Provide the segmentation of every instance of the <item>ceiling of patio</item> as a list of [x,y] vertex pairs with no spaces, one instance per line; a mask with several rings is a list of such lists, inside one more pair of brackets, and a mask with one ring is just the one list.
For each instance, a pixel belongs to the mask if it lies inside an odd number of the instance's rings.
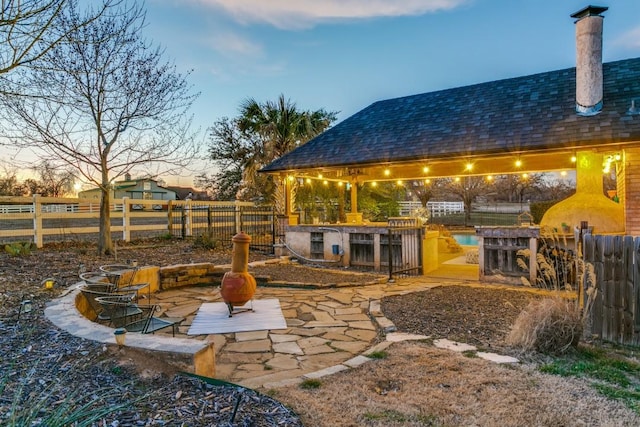
[[[292,170],[282,173],[282,175],[305,179],[348,183],[356,179],[358,183],[377,181],[401,181],[420,180],[461,176],[492,176],[508,174],[519,174],[547,172],[559,172],[575,170],[575,155],[578,150],[554,151],[494,154],[485,156],[470,156],[432,160],[427,159],[409,162],[395,162],[375,164],[367,164],[333,167],[322,167]],[[600,152],[605,156],[622,153],[622,146],[614,146],[609,145],[601,147],[588,147],[590,151]]]

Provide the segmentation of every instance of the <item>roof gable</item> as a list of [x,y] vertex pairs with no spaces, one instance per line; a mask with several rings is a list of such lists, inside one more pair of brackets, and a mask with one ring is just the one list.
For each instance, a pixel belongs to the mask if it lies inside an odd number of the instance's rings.
[[265,172],[321,167],[344,166],[454,157],[510,152],[522,152],[636,141],[640,141],[640,115],[627,115],[632,99],[640,100],[640,58],[604,63],[604,107],[600,114],[590,117],[577,116],[575,112],[575,68],[554,71],[381,101],[374,103],[262,169]]

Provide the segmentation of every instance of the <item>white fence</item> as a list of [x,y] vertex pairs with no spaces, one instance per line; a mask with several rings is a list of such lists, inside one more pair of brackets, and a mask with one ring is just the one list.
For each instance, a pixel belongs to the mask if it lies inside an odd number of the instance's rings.
[[[37,247],[42,247],[46,236],[56,240],[83,235],[99,233],[100,209],[100,199],[61,198],[41,197],[37,195],[32,197],[0,197],[0,241],[28,240],[34,242]],[[190,212],[191,201],[147,200],[123,198],[114,201],[110,204],[111,232],[121,236],[123,241],[130,241],[132,232],[146,232],[160,234],[169,232],[171,223],[170,215],[172,210],[178,209]],[[253,206],[253,203],[241,202],[217,202],[197,201],[198,206],[210,205],[218,207],[225,206]],[[206,224],[193,224],[193,227],[206,227]]]
[[[457,213],[464,213],[464,204],[460,201],[428,201],[427,206],[430,217],[437,217]],[[415,211],[422,208],[422,203],[415,201],[405,201],[399,202],[400,206],[400,216],[412,216]]]

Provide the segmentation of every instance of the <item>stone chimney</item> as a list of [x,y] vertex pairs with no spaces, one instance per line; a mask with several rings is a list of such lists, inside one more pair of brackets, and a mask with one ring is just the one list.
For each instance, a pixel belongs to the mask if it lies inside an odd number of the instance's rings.
[[576,50],[577,54],[576,63],[576,111],[579,116],[590,116],[598,114],[601,110],[603,105],[602,39],[603,29],[603,16],[600,14],[606,11],[608,7],[593,6],[589,5],[570,16],[576,19]]

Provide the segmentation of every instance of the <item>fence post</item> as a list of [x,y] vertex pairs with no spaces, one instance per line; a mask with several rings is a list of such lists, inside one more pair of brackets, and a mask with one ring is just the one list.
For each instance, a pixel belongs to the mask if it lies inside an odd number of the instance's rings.
[[42,210],[42,206],[40,196],[39,194],[33,194],[33,218],[34,238],[34,242],[37,248],[43,248],[43,231]]
[[392,230],[390,227],[388,230],[387,238],[388,258],[389,277],[388,279],[390,283],[393,279],[393,264],[392,243]]
[[185,212],[186,210],[186,235],[188,236],[192,236],[193,234],[192,217],[192,203],[191,199],[186,199]]
[[123,241],[128,242],[130,241],[130,199],[127,197],[122,197],[122,219],[123,233],[122,237]]
[[167,230],[170,235],[173,236],[173,222],[172,218],[173,208],[173,201],[169,199],[167,209]]
[[186,215],[185,206],[183,203],[181,206],[182,207],[181,212],[181,238],[185,240],[186,234],[186,228],[187,224],[186,223],[187,219]]
[[234,219],[235,231],[236,235],[238,233],[242,230],[242,226],[241,207],[238,201],[235,201],[234,205],[235,207],[235,214]]
[[280,225],[275,223],[278,222],[278,218],[277,218],[275,206],[271,206],[271,215],[272,231],[271,236],[272,234],[272,241],[271,245],[272,251],[271,253],[274,254],[275,252],[276,237],[276,233]]
[[529,237],[529,254],[530,252],[529,261],[529,281],[533,287],[537,282],[537,243],[538,241],[536,237]]
[[212,222],[213,224],[212,215],[212,207],[213,206],[209,205],[207,207],[207,236],[212,237],[213,233],[212,232]]

